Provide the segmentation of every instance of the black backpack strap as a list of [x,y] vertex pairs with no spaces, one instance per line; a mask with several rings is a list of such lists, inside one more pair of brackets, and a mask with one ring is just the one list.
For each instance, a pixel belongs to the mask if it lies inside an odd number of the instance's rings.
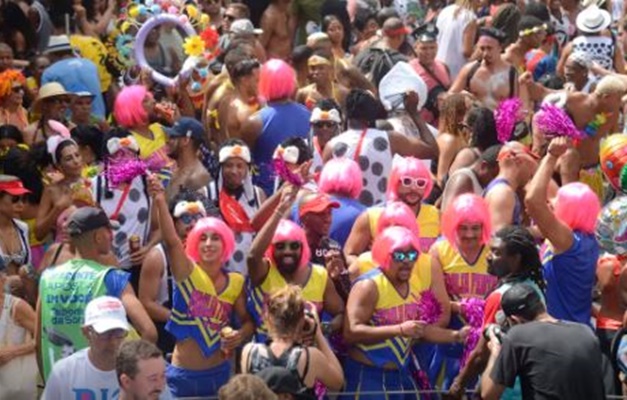
[[98,175],[96,181],[96,203],[100,205],[102,198],[102,175]]
[[472,79],[481,65],[481,61],[476,61],[471,68],[466,79],[466,84],[465,89],[469,91],[470,89],[470,84]]
[[514,97],[515,93],[515,85],[517,77],[517,72],[515,67],[511,66],[509,72],[509,87],[510,91],[509,92],[509,96],[510,98]]

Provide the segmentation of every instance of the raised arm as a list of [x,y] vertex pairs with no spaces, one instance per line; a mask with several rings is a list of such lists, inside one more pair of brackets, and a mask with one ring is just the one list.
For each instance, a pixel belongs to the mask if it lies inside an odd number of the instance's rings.
[[534,220],[544,237],[549,240],[556,255],[565,252],[572,246],[573,240],[573,233],[571,229],[554,215],[547,201],[547,190],[559,156],[563,156],[571,145],[570,139],[564,137],[560,137],[552,140],[549,146],[548,151],[528,187],[525,203],[530,217]]
[[157,248],[153,247],[146,256],[142,264],[139,281],[138,296],[140,301],[143,305],[153,321],[167,322],[170,316],[170,310],[157,302],[157,298],[161,279],[163,275],[168,273],[165,270],[166,266],[163,261],[163,258]]
[[295,186],[290,185],[282,190],[279,205],[252,242],[247,258],[247,264],[249,276],[254,286],[261,285],[269,270],[269,266],[263,256],[266,250],[270,245],[275,232],[278,225],[281,220],[290,210],[298,190]]
[[166,202],[164,189],[159,178],[155,175],[148,176],[148,189],[153,201],[159,215],[159,223],[163,239],[164,249],[169,258],[173,277],[178,282],[185,280],[191,273],[193,269],[193,263],[187,256],[184,246],[177,233]]
[[[410,138],[414,154],[417,158],[434,160],[438,158],[439,154],[439,148],[435,138],[422,118],[417,108],[419,102],[419,98],[417,92],[409,91],[404,98],[404,105],[410,117],[418,129],[418,137],[412,137]],[[396,143],[396,135],[390,135],[390,140],[392,143],[392,151],[400,153],[403,148],[403,143]],[[398,144],[398,151],[394,150]]]
[[351,265],[356,261],[360,254],[361,254],[367,250],[371,244],[372,238],[370,231],[368,211],[364,211],[357,218],[345,243],[344,252],[346,258],[347,264]]

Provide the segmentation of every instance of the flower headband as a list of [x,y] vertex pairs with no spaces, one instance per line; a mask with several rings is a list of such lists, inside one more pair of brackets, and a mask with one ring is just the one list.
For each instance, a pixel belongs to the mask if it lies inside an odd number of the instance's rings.
[[524,36],[528,36],[542,31],[546,31],[547,29],[547,25],[545,24],[541,24],[543,25],[535,26],[535,27],[519,31],[519,36],[523,37]]
[[300,154],[299,153],[299,149],[295,146],[289,146],[284,149],[280,144],[275,151],[272,159],[281,159],[288,163],[297,164],[298,159]]
[[200,201],[189,202],[185,201],[180,201],[182,202],[177,203],[174,210],[173,214],[174,218],[179,218],[186,213],[192,214],[196,214],[201,213],[205,218],[206,214],[206,211],[203,205]]
[[219,150],[219,163],[221,164],[225,162],[228,158],[237,157],[243,159],[247,163],[251,164],[251,156],[249,148],[241,145],[236,144],[231,146],[225,146]]
[[338,110],[332,109],[328,111],[324,111],[317,107],[312,111],[312,113],[310,118],[310,122],[313,123],[320,121],[331,121],[335,122],[339,125],[341,122],[341,118]]
[[56,151],[59,145],[64,142],[69,141],[76,145],[76,142],[72,139],[68,128],[61,123],[57,121],[53,120],[49,120],[48,124],[52,131],[53,130],[55,134],[47,139],[46,143],[47,151],[51,156],[54,164],[56,165],[59,162],[56,158]]
[[107,141],[107,149],[110,155],[113,155],[123,148],[128,149],[136,153],[140,151],[137,143],[133,136],[128,136],[123,138],[112,138]]

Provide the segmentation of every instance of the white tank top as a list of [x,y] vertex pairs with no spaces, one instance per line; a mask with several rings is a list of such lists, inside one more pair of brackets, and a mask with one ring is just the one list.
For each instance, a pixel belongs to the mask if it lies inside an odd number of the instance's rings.
[[168,260],[166,256],[164,248],[162,243],[158,243],[155,247],[160,254],[161,255],[164,267],[165,268],[161,276],[159,287],[156,300],[159,304],[163,305],[170,300],[170,297],[168,287],[168,280],[173,280],[171,273],[169,273],[170,267]]
[[25,328],[18,326],[13,319],[13,313],[14,307],[19,299],[9,294],[4,294],[4,301],[0,316],[0,349],[6,346],[24,344],[27,332],[26,332]]
[[457,76],[462,68],[468,61],[463,54],[463,34],[468,25],[472,20],[476,19],[476,15],[471,11],[467,9],[462,9],[455,15],[456,12],[460,7],[454,4],[446,7],[439,14],[436,24],[439,32],[437,41],[438,45],[438,49],[436,59],[441,61],[449,67],[451,77]]

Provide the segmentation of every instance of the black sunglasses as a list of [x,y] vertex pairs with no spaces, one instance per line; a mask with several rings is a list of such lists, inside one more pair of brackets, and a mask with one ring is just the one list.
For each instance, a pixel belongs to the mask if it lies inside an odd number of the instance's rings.
[[332,128],[337,126],[337,123],[332,121],[319,121],[312,124],[317,128]]
[[288,246],[290,250],[295,251],[300,249],[302,244],[300,242],[296,241],[291,241],[293,242],[278,242],[274,244],[276,250],[284,251]]
[[5,192],[1,193],[10,196],[12,204],[16,204],[21,201],[25,203],[27,199],[27,195],[26,194],[20,195],[12,195],[8,193]]
[[228,21],[235,21],[237,18],[234,16],[230,15],[226,14],[228,15],[224,15],[223,18]]

